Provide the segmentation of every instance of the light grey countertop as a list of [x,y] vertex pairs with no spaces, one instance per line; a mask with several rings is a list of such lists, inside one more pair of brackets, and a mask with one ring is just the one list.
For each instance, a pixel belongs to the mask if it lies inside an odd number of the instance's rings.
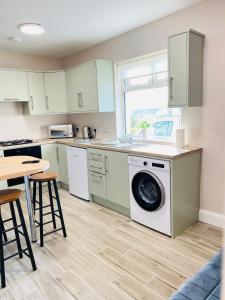
[[127,153],[131,155],[143,156],[160,158],[169,159],[175,159],[185,155],[187,155],[197,151],[202,151],[202,148],[194,148],[190,147],[178,148],[174,145],[170,145],[157,143],[151,143],[135,142],[128,147],[124,146],[119,147],[114,145],[106,144],[100,144],[103,142],[100,140],[84,140],[81,138],[65,138],[61,139],[43,139],[37,140],[32,143],[28,144],[11,146],[4,147],[0,147],[0,151],[6,150],[32,146],[47,144],[51,144],[55,143],[82,148],[92,148],[120,152]]

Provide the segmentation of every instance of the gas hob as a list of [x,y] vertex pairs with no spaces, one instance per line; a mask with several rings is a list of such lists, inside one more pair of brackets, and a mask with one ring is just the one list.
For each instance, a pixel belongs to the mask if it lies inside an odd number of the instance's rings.
[[21,145],[31,143],[33,142],[33,140],[27,139],[15,139],[17,140],[12,140],[0,141],[0,146],[3,147],[18,145]]

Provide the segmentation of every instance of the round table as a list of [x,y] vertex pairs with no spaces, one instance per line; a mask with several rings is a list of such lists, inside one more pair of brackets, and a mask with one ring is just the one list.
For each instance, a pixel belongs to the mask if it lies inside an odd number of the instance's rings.
[[29,176],[33,174],[41,172],[47,170],[49,167],[49,162],[38,158],[39,162],[37,163],[33,163],[23,164],[24,161],[28,161],[37,160],[37,158],[29,156],[10,156],[8,157],[0,157],[0,181],[20,177],[24,177],[25,188],[27,205],[31,232],[31,238],[33,242],[37,240],[37,235],[36,231],[35,218],[33,206],[31,199],[30,187]]

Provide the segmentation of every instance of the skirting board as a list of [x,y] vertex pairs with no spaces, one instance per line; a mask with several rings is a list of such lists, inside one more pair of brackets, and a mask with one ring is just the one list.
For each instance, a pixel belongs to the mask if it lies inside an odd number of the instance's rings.
[[216,213],[206,210],[200,209],[199,212],[199,221],[203,221],[202,222],[222,228],[224,228],[225,226],[225,216],[224,216],[220,214]]

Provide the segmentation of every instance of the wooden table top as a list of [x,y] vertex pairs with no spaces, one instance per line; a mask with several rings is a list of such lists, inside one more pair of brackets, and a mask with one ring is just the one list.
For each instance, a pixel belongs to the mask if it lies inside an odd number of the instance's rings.
[[7,157],[0,157],[0,180],[4,180],[9,179],[25,176],[33,174],[47,170],[49,167],[49,162],[45,160],[39,159],[39,163],[27,164],[22,164],[23,161],[33,160],[37,160],[37,158],[30,156],[11,156]]

